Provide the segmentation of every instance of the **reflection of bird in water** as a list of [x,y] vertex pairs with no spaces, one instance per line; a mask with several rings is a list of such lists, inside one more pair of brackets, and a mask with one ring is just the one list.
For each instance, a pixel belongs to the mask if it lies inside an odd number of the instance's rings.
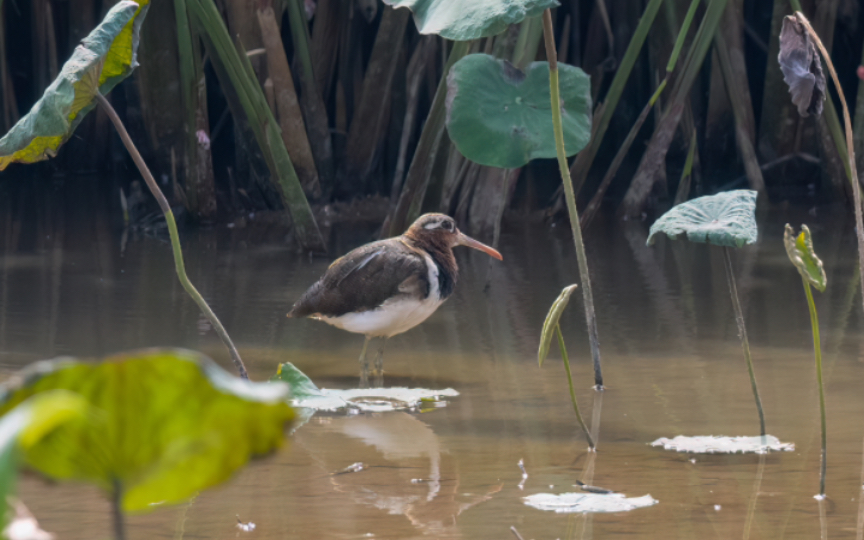
[[358,472],[332,475],[330,479],[336,491],[347,494],[357,503],[385,511],[391,515],[404,515],[417,530],[427,536],[442,539],[463,538],[456,521],[461,513],[492,498],[502,488],[498,484],[480,495],[462,495],[458,467],[453,458],[441,448],[438,437],[430,427],[411,414],[399,412],[334,418],[326,418],[326,423],[308,425],[296,435],[297,443],[306,448],[321,466],[330,472],[342,469],[345,464],[362,461],[367,467]]
[[333,262],[323,276],[305,292],[292,308],[289,317],[311,317],[345,330],[366,335],[360,358],[362,369],[361,384],[365,384],[369,373],[366,352],[369,341],[374,337],[384,337],[375,362],[375,375],[382,377],[383,351],[386,339],[411,329],[428,318],[451,294],[458,277],[458,268],[452,248],[461,245],[480,250],[497,259],[502,259],[499,252],[461,233],[451,217],[441,214],[426,214],[417,219],[402,236],[370,243],[354,250]]

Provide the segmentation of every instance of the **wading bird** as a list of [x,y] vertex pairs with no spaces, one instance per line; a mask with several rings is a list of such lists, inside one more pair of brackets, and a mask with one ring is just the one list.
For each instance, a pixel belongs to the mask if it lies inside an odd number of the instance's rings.
[[368,384],[368,364],[366,353],[369,342],[374,336],[383,338],[375,362],[375,374],[380,382],[383,372],[383,350],[387,339],[415,327],[429,317],[452,294],[458,275],[458,268],[452,248],[460,245],[474,248],[502,261],[502,256],[498,251],[461,233],[457,228],[454,219],[442,214],[425,214],[416,220],[402,236],[370,243],[355,249],[332,263],[322,277],[306,291],[294,305],[288,316],[293,318],[310,317],[348,331],[366,335],[360,357],[361,369],[361,385]]

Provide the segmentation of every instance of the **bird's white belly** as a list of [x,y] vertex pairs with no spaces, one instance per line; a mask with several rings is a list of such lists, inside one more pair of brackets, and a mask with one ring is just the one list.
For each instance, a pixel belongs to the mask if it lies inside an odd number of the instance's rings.
[[444,300],[440,298],[440,293],[437,267],[429,255],[424,254],[427,270],[427,276],[430,287],[428,296],[423,299],[407,296],[398,296],[386,301],[379,307],[372,310],[350,313],[337,317],[318,316],[318,318],[336,327],[352,332],[377,337],[390,337],[406,331],[421,323],[437,310]]
[[431,296],[421,301],[414,299],[397,299],[386,302],[378,308],[364,312],[350,313],[337,317],[329,317],[321,316],[320,319],[336,327],[352,332],[378,337],[389,337],[406,331],[423,322],[444,302]]

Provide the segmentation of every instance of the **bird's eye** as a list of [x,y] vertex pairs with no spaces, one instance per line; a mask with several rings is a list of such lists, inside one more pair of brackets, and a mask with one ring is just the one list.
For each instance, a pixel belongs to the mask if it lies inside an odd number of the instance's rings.
[[454,227],[454,226],[453,222],[449,221],[445,221],[443,222],[442,223],[442,227],[448,231],[452,231]]

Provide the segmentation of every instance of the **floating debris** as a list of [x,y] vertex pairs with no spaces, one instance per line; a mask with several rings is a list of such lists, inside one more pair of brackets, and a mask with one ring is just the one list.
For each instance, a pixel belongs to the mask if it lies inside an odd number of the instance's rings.
[[517,464],[522,472],[522,478],[520,482],[517,487],[522,491],[526,482],[529,476],[524,465],[524,461],[521,457]]
[[794,443],[782,443],[773,435],[747,437],[743,436],[736,437],[716,436],[678,436],[672,439],[662,438],[656,440],[650,444],[656,447],[661,446],[665,449],[679,452],[708,454],[721,453],[747,453],[766,454],[770,452],[794,451],[795,447]]
[[53,540],[57,537],[53,534],[45,531],[41,529],[36,519],[25,505],[19,500],[10,496],[8,502],[14,511],[14,515],[10,521],[2,532],[2,538],[10,540]]
[[577,479],[575,485],[579,486],[582,491],[593,493],[602,494],[610,494],[614,492],[607,489],[589,485],[585,484]]
[[343,474],[360,472],[361,471],[368,468],[368,466],[361,462],[356,462],[342,469],[331,474],[331,476],[339,475]]
[[609,513],[624,512],[655,505],[659,502],[648,494],[641,497],[629,498],[622,494],[616,493],[601,494],[595,493],[565,493],[559,494],[539,493],[522,498],[526,505],[542,510],[560,513]]
[[405,388],[401,387],[366,389],[352,389],[344,390],[319,388],[303,373],[291,363],[284,363],[279,366],[277,374],[272,380],[287,382],[292,390],[292,406],[322,411],[335,411],[348,408],[348,412],[385,412],[415,408],[422,404],[423,408],[429,408],[432,402],[442,402],[442,397],[454,397],[460,394],[452,388],[434,390],[419,388]]
[[236,515],[237,522],[236,526],[240,531],[249,532],[254,531],[256,527],[256,523],[252,522],[243,523],[238,515]]
[[713,506],[715,511],[720,511],[722,508],[722,506],[718,504]]

